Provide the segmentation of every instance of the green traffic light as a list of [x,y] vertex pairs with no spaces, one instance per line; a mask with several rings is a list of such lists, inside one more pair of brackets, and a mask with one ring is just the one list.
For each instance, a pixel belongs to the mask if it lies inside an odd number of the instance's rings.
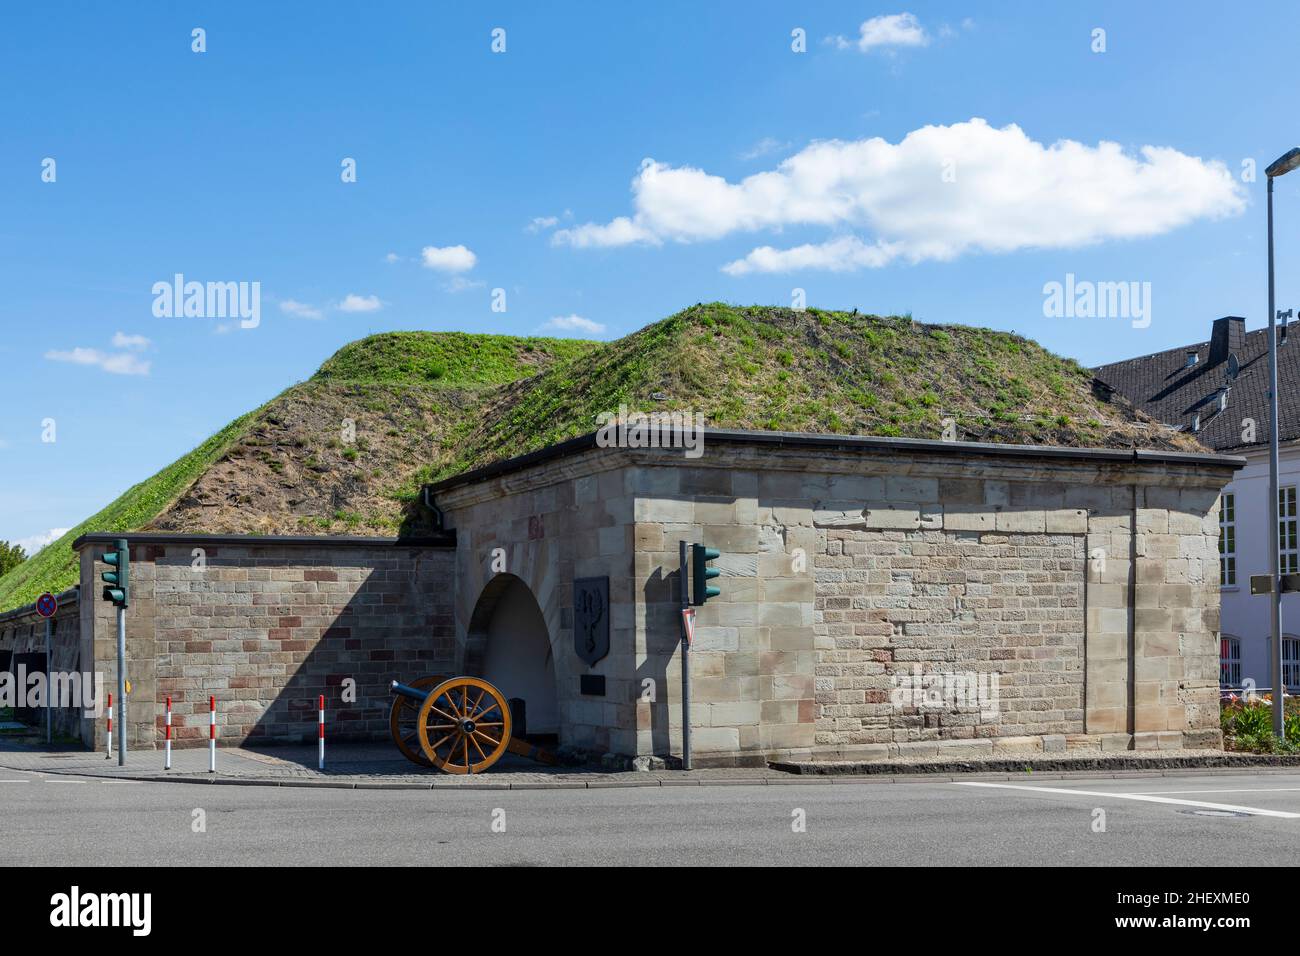
[[126,608],[129,602],[129,587],[128,583],[129,553],[127,541],[119,539],[115,544],[115,548],[102,554],[99,558],[112,569],[101,573],[101,579],[104,583],[102,598],[120,608]]
[[709,598],[720,596],[720,588],[708,585],[707,581],[721,576],[721,570],[707,566],[707,562],[719,558],[721,554],[720,550],[693,543],[691,548],[693,587],[693,604],[697,606],[703,605]]

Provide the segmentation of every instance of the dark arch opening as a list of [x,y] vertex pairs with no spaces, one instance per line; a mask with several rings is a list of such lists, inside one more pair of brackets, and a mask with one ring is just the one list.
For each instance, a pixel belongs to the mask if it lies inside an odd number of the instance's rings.
[[551,645],[543,614],[529,586],[515,575],[502,573],[495,576],[484,588],[470,618],[466,646],[465,669],[470,674],[482,677],[498,687],[508,699],[517,698],[525,701],[528,736],[551,738],[558,735],[560,721]]

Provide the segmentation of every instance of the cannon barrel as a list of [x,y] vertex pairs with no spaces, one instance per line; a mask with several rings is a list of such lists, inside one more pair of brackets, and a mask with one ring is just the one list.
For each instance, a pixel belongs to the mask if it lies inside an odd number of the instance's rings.
[[422,703],[428,695],[428,692],[403,684],[396,680],[390,681],[390,690],[394,695],[403,697],[418,703]]

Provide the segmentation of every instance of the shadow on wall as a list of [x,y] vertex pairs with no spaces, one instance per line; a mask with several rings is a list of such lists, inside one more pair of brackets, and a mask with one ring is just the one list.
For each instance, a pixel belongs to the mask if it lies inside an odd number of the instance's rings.
[[525,703],[527,735],[555,735],[559,734],[560,720],[552,648],[543,613],[528,585],[514,574],[500,573],[490,580],[479,597],[469,623],[464,664],[465,675],[482,677],[497,687],[507,699],[522,699]]
[[[673,656],[680,653],[680,569],[666,574],[660,566],[646,581],[643,591],[646,618],[644,659],[637,664],[636,679],[638,727],[644,727],[643,710],[648,708],[652,749],[650,753],[662,756],[678,753],[672,746],[670,706],[680,708],[680,697],[670,701],[667,667],[675,660],[680,666],[680,659]],[[641,701],[641,694],[647,686],[654,689],[654,701]]]
[[[184,653],[159,657],[159,699],[170,692],[180,715],[173,733],[180,747],[207,737],[207,698],[211,692],[217,696],[219,733],[225,743],[295,743],[313,741],[317,735],[318,697],[324,694],[329,739],[344,741],[387,739],[391,679],[409,681],[426,674],[448,672],[453,662],[455,639],[450,586],[438,591],[438,568],[451,566],[440,551],[397,552],[385,557],[312,555],[310,560],[257,558],[255,570],[269,570],[272,580],[288,581],[293,590],[252,591],[253,617],[261,626],[256,632],[236,627],[210,641],[188,639]],[[214,675],[219,686],[184,676],[193,667]],[[220,666],[186,662],[198,654]],[[210,564],[218,568],[225,562],[210,556]]]

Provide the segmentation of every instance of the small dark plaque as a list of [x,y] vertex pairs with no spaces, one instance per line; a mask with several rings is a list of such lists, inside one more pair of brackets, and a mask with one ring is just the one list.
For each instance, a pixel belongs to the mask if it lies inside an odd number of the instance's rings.
[[605,675],[584,674],[580,676],[580,693],[583,695],[604,697],[606,693],[605,682]]
[[609,653],[609,580],[607,576],[578,579],[574,580],[574,633],[575,653],[589,666],[593,666]]

